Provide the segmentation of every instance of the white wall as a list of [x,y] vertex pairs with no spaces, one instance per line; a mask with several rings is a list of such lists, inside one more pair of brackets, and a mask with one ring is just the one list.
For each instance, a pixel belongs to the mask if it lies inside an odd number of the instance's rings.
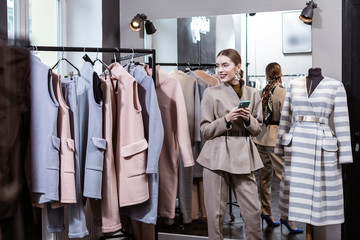
[[228,0],[219,2],[215,0],[180,0],[170,0],[166,1],[162,0],[153,0],[149,1],[145,0],[120,0],[120,41],[121,47],[141,48],[143,46],[143,42],[138,33],[131,31],[128,25],[132,18],[138,13],[145,13],[149,19],[178,18],[182,17],[203,16],[223,15],[240,13],[253,12],[284,10],[292,10],[299,9],[304,7],[304,2],[296,0],[275,0],[271,1],[257,0],[253,0],[249,1],[245,0]]
[[[156,49],[156,61],[160,63],[174,63],[178,62],[178,58],[177,51],[178,53],[177,44],[177,19],[174,18],[170,19],[154,20],[153,22],[157,29],[156,34],[150,35],[152,43],[150,48]],[[164,67],[165,71],[169,72],[176,68],[172,67]]]
[[248,16],[248,51],[249,75],[265,75],[265,69],[268,63],[273,62],[278,62],[282,67],[282,71],[283,75],[303,74],[307,74],[308,70],[312,65],[312,58],[311,54],[283,54],[282,47],[282,12],[268,12],[266,13],[258,13],[254,16]]
[[[61,22],[62,24],[61,45],[72,47],[102,47],[102,1],[94,0],[80,0],[72,1],[67,0],[61,1],[62,11]],[[85,53],[71,53],[69,52],[65,54],[73,64],[79,68],[81,67],[84,61],[82,57]],[[101,63],[95,65],[95,70],[99,72],[101,71]],[[96,53],[87,53],[93,61],[96,57]],[[73,69],[66,64],[66,68],[63,72]],[[100,58],[103,56],[99,52],[98,57]]]
[[228,48],[232,48],[236,49],[236,41],[235,28],[240,28],[240,22],[236,22],[236,17],[232,15],[220,15],[216,17],[216,54],[222,50]]
[[321,67],[323,75],[335,78],[341,81],[342,77],[341,73],[342,67],[342,0],[315,0],[318,6],[315,10],[313,21],[313,27],[312,31],[313,35],[313,67]]

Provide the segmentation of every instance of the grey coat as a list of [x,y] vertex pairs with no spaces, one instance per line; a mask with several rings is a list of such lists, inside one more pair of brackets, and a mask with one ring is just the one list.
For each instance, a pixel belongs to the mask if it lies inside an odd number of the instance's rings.
[[240,100],[237,94],[229,83],[224,83],[214,87],[208,88],[204,91],[204,95],[201,104],[201,132],[203,136],[207,140],[197,160],[203,166],[211,170],[220,170],[235,174],[248,174],[264,166],[263,165],[255,144],[250,137],[222,136],[227,130],[224,116],[234,107],[238,105],[240,101],[247,100],[251,101],[249,108],[251,113],[249,126],[245,126],[244,121],[240,117],[236,122],[232,122],[232,131],[246,130],[251,137],[260,134],[263,116],[260,96],[257,90],[251,87],[243,86],[242,89],[243,94]]

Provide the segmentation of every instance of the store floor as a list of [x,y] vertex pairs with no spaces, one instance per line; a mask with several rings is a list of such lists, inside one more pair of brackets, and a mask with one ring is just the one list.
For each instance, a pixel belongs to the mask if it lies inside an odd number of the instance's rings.
[[[160,221],[158,222],[159,240],[184,240],[207,239],[207,225],[205,220],[195,220],[188,224],[181,226],[179,215],[177,215],[174,224],[169,226]],[[235,218],[232,222],[231,218],[229,204],[228,205],[224,226],[224,239],[233,239],[246,240],[245,235],[244,222],[241,220],[239,207],[235,206],[232,206],[232,213]],[[281,233],[280,226],[275,228],[268,227],[264,220],[264,227],[262,230],[262,240],[301,240],[306,239],[305,228],[307,227],[302,223],[297,223],[297,227],[302,228],[305,232],[301,234],[289,234],[288,230],[283,225],[283,233]],[[273,215],[276,220],[279,221],[280,216],[277,205],[279,192],[279,180],[274,178],[272,185],[272,193]],[[257,182],[259,183],[258,173],[256,173]]]

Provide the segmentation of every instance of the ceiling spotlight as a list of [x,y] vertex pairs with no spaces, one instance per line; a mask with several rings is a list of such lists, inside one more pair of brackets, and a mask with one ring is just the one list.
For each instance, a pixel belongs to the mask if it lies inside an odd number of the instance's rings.
[[[147,16],[143,13],[141,14],[137,14],[132,20],[129,25],[130,29],[134,31],[140,31],[142,27],[143,26],[145,25],[145,29],[147,34],[152,34],[156,32],[156,29],[153,23],[149,20],[147,20]],[[143,24],[141,23],[145,22],[145,24]]]
[[145,27],[146,33],[150,35],[151,34],[152,34],[156,32],[156,29],[154,25],[150,20],[146,20],[145,23]]
[[130,25],[129,25],[131,30],[136,31],[140,31],[141,27],[142,16],[139,14],[137,14],[132,20],[130,23]]
[[313,10],[315,8],[317,8],[317,4],[312,1],[314,0],[309,1],[311,2],[306,3],[307,6],[303,9],[300,16],[298,17],[306,24],[312,24]]

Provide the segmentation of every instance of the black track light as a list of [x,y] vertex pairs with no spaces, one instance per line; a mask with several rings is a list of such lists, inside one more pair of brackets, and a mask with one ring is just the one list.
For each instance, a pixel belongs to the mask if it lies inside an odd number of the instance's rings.
[[134,31],[140,31],[143,25],[144,26],[145,26],[146,33],[150,35],[156,32],[156,29],[153,23],[149,20],[147,20],[147,16],[143,13],[141,14],[137,14],[132,20],[129,25],[130,29]]
[[317,4],[312,1],[314,0],[309,1],[311,2],[306,3],[307,5],[302,11],[300,16],[298,17],[306,24],[312,25],[312,21],[313,13],[314,13],[313,9],[317,7]]

